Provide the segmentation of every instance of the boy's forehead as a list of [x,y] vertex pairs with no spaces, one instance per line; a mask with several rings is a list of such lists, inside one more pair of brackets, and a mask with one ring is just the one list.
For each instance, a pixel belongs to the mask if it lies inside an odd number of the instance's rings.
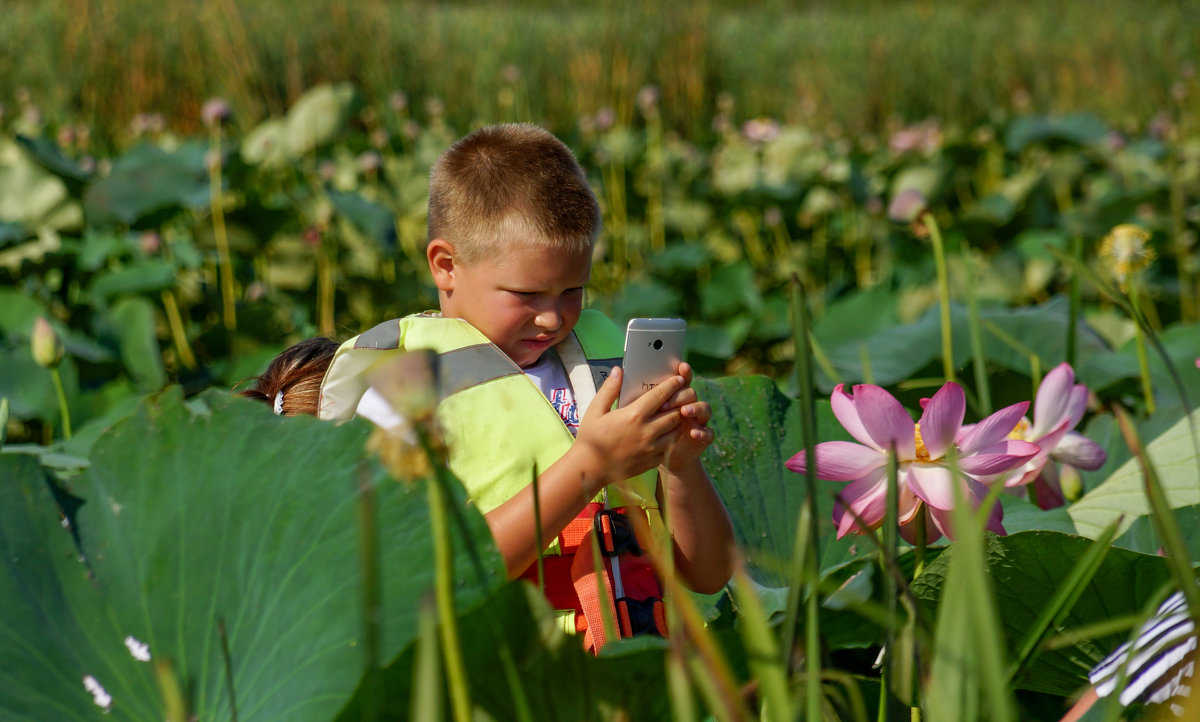
[[591,265],[591,253],[578,251],[565,248],[526,242],[527,243],[511,243],[496,247],[489,256],[491,261],[499,268],[516,270],[537,275],[569,276],[573,280],[582,280],[586,282],[590,277]]

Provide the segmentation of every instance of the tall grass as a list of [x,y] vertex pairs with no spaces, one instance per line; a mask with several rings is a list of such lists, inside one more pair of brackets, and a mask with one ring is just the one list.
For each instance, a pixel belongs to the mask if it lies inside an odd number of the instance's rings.
[[662,89],[664,125],[693,137],[707,133],[718,95],[732,97],[740,117],[763,115],[855,132],[882,130],[893,116],[910,120],[931,116],[970,124],[1007,110],[1038,111],[1094,110],[1124,125],[1142,124],[1163,108],[1197,109],[1198,99],[1171,96],[1181,73],[1195,72],[1200,11],[1194,3],[1162,3],[1149,10],[1135,0],[1024,2],[811,2],[799,5],[765,0],[735,9],[713,2],[504,2],[489,4],[370,0],[257,1],[123,0],[117,2],[8,0],[0,31],[0,100],[13,115],[22,88],[52,123],[85,120],[99,139],[121,140],[137,113],[160,112],[180,131],[195,131],[203,99],[218,94],[233,100],[242,127],[283,110],[306,88],[325,80],[352,79],[380,104],[395,90],[406,90],[418,119],[426,115],[425,101],[437,97],[454,127],[518,117],[542,122],[561,134],[575,127],[578,117],[611,107],[620,121],[632,118],[634,94],[649,83]]

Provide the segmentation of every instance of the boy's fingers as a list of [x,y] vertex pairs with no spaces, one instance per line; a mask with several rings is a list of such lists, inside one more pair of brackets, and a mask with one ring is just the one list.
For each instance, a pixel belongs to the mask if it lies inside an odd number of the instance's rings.
[[698,397],[694,389],[687,387],[678,392],[661,407],[664,410],[676,407],[680,407],[698,401]]
[[712,408],[708,403],[700,402],[691,405],[681,411],[687,418],[701,425],[707,424],[712,416]]
[[682,379],[678,376],[672,376],[653,387],[630,405],[630,408],[635,408],[640,414],[649,414],[656,411],[682,387]]

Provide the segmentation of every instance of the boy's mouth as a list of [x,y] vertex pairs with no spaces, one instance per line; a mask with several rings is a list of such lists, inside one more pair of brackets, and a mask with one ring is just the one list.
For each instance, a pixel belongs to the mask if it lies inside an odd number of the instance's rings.
[[546,338],[536,338],[522,339],[522,343],[529,349],[542,351],[547,349],[554,345],[554,337],[548,337]]

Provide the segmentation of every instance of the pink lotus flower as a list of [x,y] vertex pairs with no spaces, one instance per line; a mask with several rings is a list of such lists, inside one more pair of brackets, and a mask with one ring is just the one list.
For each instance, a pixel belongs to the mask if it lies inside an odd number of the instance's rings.
[[1040,508],[1049,509],[1063,505],[1065,501],[1060,483],[1060,470],[1052,461],[1063,465],[1063,473],[1072,474],[1075,469],[1096,470],[1104,464],[1107,454],[1099,445],[1073,430],[1077,426],[1086,410],[1088,391],[1085,385],[1074,383],[1074,373],[1070,365],[1064,362],[1052,369],[1043,379],[1036,394],[1032,423],[1026,418],[1022,418],[1011,432],[1009,437],[1035,443],[1041,451],[1021,467],[1002,474],[1005,485],[1010,488],[1033,484],[1032,495]]
[[[888,449],[894,447],[899,467],[899,519],[901,535],[914,543],[917,514],[926,514],[926,543],[945,535],[953,540],[950,519],[957,483],[963,497],[978,506],[987,492],[984,479],[993,478],[1027,462],[1041,450],[1037,445],[1007,437],[1029,406],[1026,401],[998,411],[961,434],[966,399],[962,387],[949,381],[925,404],[920,421],[916,425],[898,400],[876,385],[855,385],[853,397],[838,384],[830,398],[835,417],[859,443],[832,441],[816,444],[816,475],[825,480],[851,482],[842,490],[832,516],[840,538],[849,532],[863,533],[855,514],[868,529],[879,528],[886,515]],[[987,527],[998,534],[1005,534],[999,504],[992,508]],[[803,450],[786,462],[787,469],[806,474],[806,459]]]

